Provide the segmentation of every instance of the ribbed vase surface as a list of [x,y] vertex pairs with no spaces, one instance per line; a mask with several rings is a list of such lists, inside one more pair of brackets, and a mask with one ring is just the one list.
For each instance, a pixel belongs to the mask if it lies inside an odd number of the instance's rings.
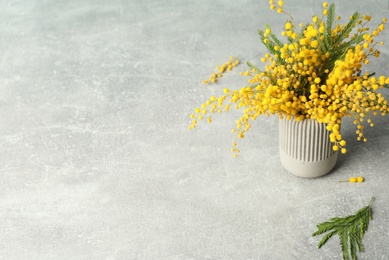
[[280,119],[279,128],[279,148],[281,161],[285,169],[291,173],[300,177],[313,178],[321,176],[331,171],[336,163],[338,153],[333,151],[329,136],[329,132],[326,129],[326,124],[317,122],[316,120],[306,119],[299,121],[295,121],[294,118],[288,120],[285,118]]

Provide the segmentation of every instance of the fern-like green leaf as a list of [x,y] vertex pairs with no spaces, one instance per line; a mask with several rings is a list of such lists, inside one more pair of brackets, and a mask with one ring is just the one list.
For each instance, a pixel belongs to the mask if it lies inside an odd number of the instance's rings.
[[334,44],[335,46],[339,44],[346,38],[347,38],[350,33],[353,29],[357,23],[360,16],[361,15],[357,12],[355,12],[352,16],[350,20],[340,33],[337,36],[334,41]]
[[341,45],[341,48],[344,49],[351,48],[349,47],[353,48],[356,46],[353,46],[360,43],[364,40],[363,38],[365,34],[360,34],[349,41]]
[[[261,41],[266,47],[271,54],[278,57],[277,59],[277,63],[282,65],[286,64],[284,60],[280,58],[282,52],[275,50],[275,46],[281,46],[283,45],[274,34],[270,33],[269,36],[271,37],[265,37],[264,32],[261,30],[258,31]],[[270,28],[267,24],[266,28],[270,30]],[[266,42],[265,40],[266,38]]]
[[355,223],[350,229],[349,243],[350,247],[350,252],[351,258],[352,260],[356,260],[357,259],[356,254],[356,236],[354,235],[357,231],[357,228]]
[[252,70],[255,70],[256,73],[261,73],[261,72],[265,73],[265,74],[274,85],[276,84],[276,80],[274,78],[272,74],[266,71],[262,71],[254,65],[248,61],[247,63],[248,67]]
[[[274,48],[275,46],[275,45],[271,38],[265,37],[264,32],[261,30],[258,31],[258,32],[260,36],[261,42],[264,44],[271,54],[277,54],[277,50],[276,52]],[[266,38],[266,42],[265,40]]]
[[322,53],[325,54],[327,52],[327,48],[325,42],[321,41],[317,41],[319,42],[319,47]]
[[332,43],[332,39],[331,34],[334,20],[335,16],[335,5],[333,2],[329,7],[327,17],[326,25],[325,38],[325,43],[328,51],[330,49],[333,44]]
[[369,218],[363,217],[362,217],[359,222],[360,222],[360,237],[362,238],[365,233],[367,230],[367,229],[369,222]]
[[368,206],[364,207],[356,212],[356,214],[347,216],[343,218],[337,217],[331,218],[330,221],[324,222],[317,225],[318,230],[311,235],[314,236],[326,233],[321,240],[318,245],[318,248],[321,248],[334,234],[338,234],[343,257],[344,260],[352,259],[357,259],[356,248],[358,247],[359,252],[363,252],[364,249],[361,241],[362,241],[363,236],[367,230],[370,219],[372,214],[371,207],[374,198],[372,198]]
[[262,71],[250,62],[248,60],[247,63],[248,67],[252,70],[255,70],[256,73],[261,73]]
[[339,232],[338,233],[340,237],[340,242],[343,258],[345,260],[349,260],[348,243],[349,238],[348,235],[348,230],[346,229],[344,229]]
[[356,236],[355,239],[356,244],[357,243],[359,253],[360,252],[364,252],[364,248],[360,238]]
[[322,240],[319,242],[318,246],[319,250],[327,241],[327,240],[337,233],[337,231],[333,231],[328,233],[324,236],[323,236]]
[[330,230],[335,228],[336,226],[336,225],[332,220],[331,218],[331,221],[325,222],[322,223],[317,225],[318,230],[312,234],[312,236],[316,236],[324,233]]
[[275,34],[271,33],[269,35],[276,45],[282,47],[283,45],[283,43],[277,38]]

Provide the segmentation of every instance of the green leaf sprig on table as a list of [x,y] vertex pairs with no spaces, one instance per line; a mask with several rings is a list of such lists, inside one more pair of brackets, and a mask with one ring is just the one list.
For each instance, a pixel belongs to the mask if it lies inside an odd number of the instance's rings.
[[343,259],[346,260],[350,259],[356,260],[357,258],[356,251],[363,252],[364,248],[362,244],[362,239],[364,235],[368,228],[369,222],[372,218],[372,213],[371,206],[374,200],[374,197],[372,197],[368,205],[365,207],[359,210],[353,215],[348,216],[343,218],[336,217],[329,220],[331,221],[324,222],[317,225],[318,230],[311,235],[314,236],[320,235],[328,232],[321,240],[318,245],[319,250],[333,235],[338,234],[343,255]]

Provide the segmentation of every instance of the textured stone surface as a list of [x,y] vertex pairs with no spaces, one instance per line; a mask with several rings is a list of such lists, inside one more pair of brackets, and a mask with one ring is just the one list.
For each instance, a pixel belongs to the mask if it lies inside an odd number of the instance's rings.
[[[218,84],[206,87],[198,83],[232,55],[238,55],[242,61],[255,61],[266,52],[260,44],[256,30],[270,22],[277,32],[286,18],[269,11],[266,1],[243,0],[237,1],[69,0],[65,1],[45,0],[10,0],[0,2],[0,159],[0,259],[7,259],[290,259],[341,259],[340,248],[336,237],[320,250],[316,248],[319,238],[311,238],[316,224],[331,217],[349,215],[368,203],[372,195],[377,198],[373,207],[374,218],[364,240],[366,251],[358,259],[389,259],[387,216],[389,212],[388,176],[389,118],[377,118],[375,129],[367,129],[368,143],[356,142],[351,122],[346,119],[342,127],[349,146],[349,154],[340,156],[334,172],[319,179],[301,179],[288,174],[280,164],[278,154],[278,121],[275,117],[257,119],[246,139],[239,143],[242,152],[239,158],[233,159],[230,150],[234,137],[229,131],[238,115],[235,111],[216,117],[211,125],[202,124],[192,132],[187,131],[188,115],[209,96],[221,94],[223,87],[236,88],[246,85],[246,79],[237,75],[246,69],[244,64],[224,76]],[[338,1],[339,14],[347,18],[356,8],[374,16],[373,24],[389,14],[387,0],[361,1]],[[321,1],[288,0],[285,4],[297,21],[308,21],[313,13],[321,10]],[[388,49],[382,47],[382,60],[371,62],[375,71],[388,74]],[[337,181],[359,175],[365,176],[366,183],[354,185]],[[386,31],[381,38],[389,43],[389,36]]]

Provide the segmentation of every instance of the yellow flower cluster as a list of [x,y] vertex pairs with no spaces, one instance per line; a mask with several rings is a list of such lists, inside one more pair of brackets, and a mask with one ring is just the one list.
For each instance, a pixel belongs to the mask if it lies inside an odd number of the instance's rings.
[[271,0],[269,1],[270,7],[270,9],[273,10],[277,10],[278,13],[282,13],[283,11],[283,7],[284,3],[283,0],[279,0],[278,2],[273,1],[275,0]]
[[338,181],[341,182],[345,182],[356,183],[356,182],[360,183],[364,182],[364,178],[361,176],[357,176],[359,177],[351,177],[347,180]]
[[[282,35],[288,42],[283,44],[272,32],[270,26],[260,33],[261,40],[269,51],[261,60],[265,65],[265,69],[261,70],[248,62],[250,69],[242,74],[249,77],[250,85],[234,91],[226,89],[221,97],[212,97],[208,100],[190,116],[192,120],[189,130],[195,127],[198,119],[206,117],[210,123],[213,113],[227,111],[232,107],[243,110],[243,114],[236,122],[236,128],[232,129],[238,138],[244,138],[245,134],[251,127],[251,121],[262,115],[278,114],[280,118],[285,117],[299,121],[307,118],[316,120],[321,123],[326,123],[334,149],[346,153],[346,143],[340,132],[340,125],[343,117],[348,116],[353,117],[358,140],[367,140],[363,133],[365,121],[374,127],[370,116],[379,114],[384,115],[389,112],[388,101],[376,90],[388,86],[389,78],[384,76],[376,77],[374,73],[362,72],[363,66],[368,65],[370,57],[379,57],[380,52],[374,48],[377,44],[384,45],[374,40],[384,29],[387,21],[385,17],[380,24],[372,30],[366,26],[372,17],[366,15],[362,16],[356,11],[346,24],[336,24],[340,17],[335,18],[335,5],[324,2],[321,17],[315,15],[309,23],[296,25],[292,16],[283,11],[283,1],[269,0],[270,9],[289,15],[290,20],[286,21]],[[235,157],[239,152],[234,140],[232,151]]]
[[224,63],[220,66],[216,66],[217,73],[214,72],[212,73],[209,79],[205,80],[202,81],[202,84],[205,84],[216,83],[218,78],[222,77],[223,73],[231,71],[231,70],[239,64],[239,62],[238,58],[231,56],[230,55],[229,61],[228,61]]

